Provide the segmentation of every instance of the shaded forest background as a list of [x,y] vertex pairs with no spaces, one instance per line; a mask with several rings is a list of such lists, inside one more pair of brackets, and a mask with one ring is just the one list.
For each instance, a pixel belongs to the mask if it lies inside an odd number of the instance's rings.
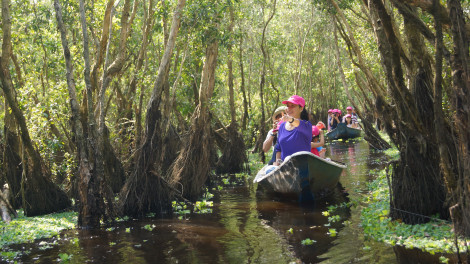
[[116,215],[144,216],[148,213],[164,214],[171,213],[171,200],[195,201],[200,196],[211,173],[232,173],[246,170],[247,151],[259,153],[261,161],[265,159],[261,146],[270,125],[270,116],[284,98],[296,93],[304,97],[313,122],[326,121],[327,109],[353,105],[357,110],[370,145],[378,150],[390,147],[378,136],[377,129],[386,132],[401,154],[391,173],[391,217],[410,223],[424,222],[431,215],[453,220],[459,232],[470,236],[470,149],[469,18],[469,4],[454,0],[442,1],[399,0],[339,1],[280,1],[274,0],[218,1],[116,0],[18,1],[2,0],[1,109],[1,186],[3,210],[24,208],[26,215],[39,215],[69,208],[74,200],[80,227],[93,228]]

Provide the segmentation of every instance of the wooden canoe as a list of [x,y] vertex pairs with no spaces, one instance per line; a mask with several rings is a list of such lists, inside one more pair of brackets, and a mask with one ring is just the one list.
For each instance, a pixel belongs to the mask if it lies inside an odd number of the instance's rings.
[[347,139],[359,137],[361,134],[362,129],[358,129],[349,127],[344,123],[339,123],[335,129],[331,131],[326,134],[327,137],[332,140],[343,139]]
[[335,189],[339,181],[340,176],[343,170],[346,166],[335,162],[318,157],[310,152],[302,151],[294,154],[286,158],[280,166],[267,165],[261,169],[255,177],[254,182],[262,184],[270,190],[280,194],[297,195],[300,201],[310,200],[316,197],[324,196]]

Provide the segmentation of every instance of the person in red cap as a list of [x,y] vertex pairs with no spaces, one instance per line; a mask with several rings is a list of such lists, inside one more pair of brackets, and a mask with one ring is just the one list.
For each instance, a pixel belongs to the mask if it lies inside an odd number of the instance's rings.
[[288,100],[281,102],[287,106],[286,113],[281,120],[285,121],[280,124],[278,134],[278,143],[275,148],[276,156],[276,161],[273,165],[279,166],[286,157],[300,151],[310,151],[311,147],[312,131],[312,125],[308,120],[308,114],[305,108],[305,100],[301,97],[297,95],[293,95]]

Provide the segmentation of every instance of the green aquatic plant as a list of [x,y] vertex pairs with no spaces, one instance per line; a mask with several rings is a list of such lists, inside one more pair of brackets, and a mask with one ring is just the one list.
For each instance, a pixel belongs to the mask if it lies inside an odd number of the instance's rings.
[[312,245],[318,241],[313,240],[309,238],[303,240],[302,239],[301,244],[305,246]]
[[327,234],[332,237],[335,237],[337,234],[337,232],[335,228],[330,228],[328,233]]
[[69,263],[71,261],[73,254],[70,254],[70,255],[66,253],[59,253],[60,264],[61,263]]
[[[361,223],[365,236],[373,239],[393,246],[398,245],[411,249],[416,248],[433,254],[438,253],[456,253],[457,250],[454,241],[454,233],[450,222],[441,220],[436,217],[426,224],[409,225],[396,221],[392,221],[388,215],[390,211],[389,192],[386,176],[386,171],[382,170],[378,174],[376,179],[368,185],[370,193],[365,200],[367,207],[362,210],[361,215]],[[466,251],[465,242],[459,241],[459,248],[461,252]]]
[[440,256],[439,259],[440,263],[442,263],[447,264],[449,261],[449,259],[443,256]]
[[[67,212],[31,217],[24,216],[24,212],[22,210],[18,210],[18,218],[13,219],[10,223],[0,221],[0,242],[0,247],[1,251],[0,256],[2,260],[12,260],[22,254],[27,254],[27,252],[18,252],[9,250],[8,245],[33,242],[37,239],[52,238],[50,237],[58,236],[62,230],[75,228],[77,220],[77,212]],[[51,243],[41,241],[43,249],[49,248]]]
[[212,209],[213,203],[212,201],[208,201],[205,200],[201,201],[197,201],[194,208],[194,212],[199,214],[212,213]]
[[142,227],[142,228],[147,230],[150,231],[154,231],[152,230],[156,227],[153,223],[152,225],[148,224]]

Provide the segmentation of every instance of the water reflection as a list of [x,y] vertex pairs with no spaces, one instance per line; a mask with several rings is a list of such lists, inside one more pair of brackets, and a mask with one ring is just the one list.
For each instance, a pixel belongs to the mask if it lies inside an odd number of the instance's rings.
[[[321,213],[330,205],[341,204],[349,199],[359,200],[367,190],[366,185],[373,177],[369,170],[383,167],[386,160],[383,154],[370,151],[366,142],[333,142],[328,145],[326,156],[348,165],[340,180],[342,187],[329,197],[308,206],[301,206],[294,200],[287,200],[257,191],[257,185],[252,184],[252,178],[224,189],[215,195],[213,213],[208,215],[193,215],[186,220],[172,219],[150,219],[120,223],[107,230],[82,231],[72,230],[65,232],[57,244],[48,249],[40,249],[37,243],[26,246],[31,252],[20,260],[26,263],[46,263],[57,262],[60,252],[72,255],[70,263],[236,263],[397,263],[393,249],[380,243],[365,241],[360,228],[360,207],[339,209],[335,214],[340,216],[341,221],[329,223],[328,218]],[[308,238],[316,241],[313,245],[307,246],[302,245],[302,241]],[[338,236],[329,236],[330,229],[336,229]],[[342,225],[345,220],[349,221],[349,225]],[[143,228],[150,226],[154,229],[150,230]]]

